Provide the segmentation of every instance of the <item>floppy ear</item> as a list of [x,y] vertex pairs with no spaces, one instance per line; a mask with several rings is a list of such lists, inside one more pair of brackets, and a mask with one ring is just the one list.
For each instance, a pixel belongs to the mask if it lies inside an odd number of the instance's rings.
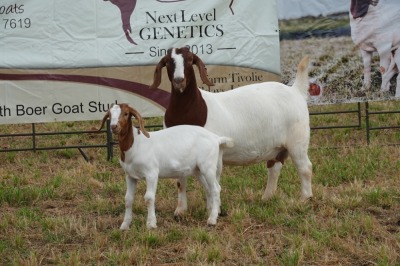
[[194,64],[198,67],[200,74],[201,80],[202,78],[203,83],[209,86],[214,86],[214,84],[208,79],[207,75],[207,71],[203,62],[198,56],[193,53],[192,52],[193,58],[193,64]]
[[100,131],[102,129],[106,121],[110,115],[110,112],[109,109],[103,118],[101,125],[101,127],[97,130]]
[[150,89],[157,89],[161,82],[162,72],[162,68],[165,67],[165,57],[167,56],[164,56],[159,62],[156,67],[154,74],[153,84],[150,87]]
[[130,106],[129,105],[129,110],[130,114],[131,114],[138,120],[139,126],[140,127],[139,132],[141,132],[148,138],[150,137],[149,133],[145,130],[144,125],[144,123],[141,116],[138,111],[133,108]]

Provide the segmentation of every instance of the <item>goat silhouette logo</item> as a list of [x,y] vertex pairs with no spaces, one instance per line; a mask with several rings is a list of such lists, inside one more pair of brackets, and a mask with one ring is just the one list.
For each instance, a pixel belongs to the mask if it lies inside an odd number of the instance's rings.
[[[131,43],[135,45],[137,45],[137,43],[131,38],[132,29],[130,21],[132,15],[134,11],[136,6],[137,0],[102,0],[104,1],[108,1],[110,2],[119,8],[121,14],[122,28],[127,40]],[[185,0],[156,0],[157,2],[164,3],[171,3],[187,1]],[[233,16],[234,14],[232,7],[234,0],[231,0],[229,6],[230,9],[232,13]]]
[[[130,19],[132,14],[135,9],[137,0],[105,0],[103,1],[108,1],[110,2],[119,8],[121,15],[122,24],[122,28],[125,34],[127,40],[131,43],[135,45],[137,45],[137,44],[132,38],[130,35],[132,32],[131,24],[130,23]],[[184,0],[170,0],[172,1],[164,0],[156,0],[159,2],[164,3],[168,3],[186,1]]]

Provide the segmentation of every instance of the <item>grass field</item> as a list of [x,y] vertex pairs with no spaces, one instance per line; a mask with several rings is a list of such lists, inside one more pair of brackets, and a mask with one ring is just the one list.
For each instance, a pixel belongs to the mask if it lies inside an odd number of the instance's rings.
[[[123,172],[118,163],[118,149],[112,161],[107,161],[105,149],[86,149],[92,161],[87,163],[77,150],[67,150],[0,153],[0,265],[145,265],[168,264],[267,265],[400,265],[400,189],[399,185],[400,167],[400,146],[381,145],[381,140],[400,139],[399,132],[395,130],[374,132],[370,146],[365,145],[365,131],[353,129],[312,130],[310,154],[314,172],[313,183],[314,197],[305,203],[300,202],[299,181],[291,161],[286,164],[282,172],[276,197],[266,203],[260,200],[266,181],[264,164],[242,167],[225,167],[221,182],[223,208],[228,215],[220,218],[216,227],[206,226],[205,196],[202,188],[196,180],[189,180],[189,210],[182,220],[176,221],[173,216],[176,200],[176,183],[172,180],[163,180],[159,182],[156,205],[159,228],[150,231],[146,229],[145,223],[147,211],[143,199],[146,182],[140,183],[135,199],[134,208],[135,217],[130,231],[122,232],[118,229],[123,217],[125,185]],[[69,144],[96,141],[101,143],[103,136],[93,135],[84,139],[78,136],[57,137],[56,142]],[[47,130],[64,130],[99,126],[97,121],[92,123],[65,123],[53,124]],[[353,118],[345,116],[330,118],[312,118],[312,124],[327,124],[346,121],[352,123]],[[378,117],[376,124],[387,123]],[[400,124],[400,119],[396,118],[394,122]]]
[[[160,180],[158,187],[156,204],[158,229],[148,231],[145,224],[147,212],[144,201],[145,182],[140,182],[134,204],[134,220],[128,232],[118,230],[123,218],[125,186],[125,179],[118,161],[119,151],[115,147],[112,161],[106,161],[106,148],[85,149],[91,161],[85,161],[77,149],[30,152],[14,152],[0,153],[0,265],[195,265],[400,265],[400,146],[385,144],[400,143],[400,129],[371,131],[371,144],[366,146],[365,113],[363,104],[361,129],[336,129],[312,131],[309,155],[313,165],[313,198],[306,202],[300,202],[300,184],[293,164],[289,159],[282,171],[276,196],[271,201],[263,202],[261,197],[266,184],[266,166],[262,163],[250,166],[225,167],[221,179],[223,208],[228,214],[219,218],[217,227],[206,226],[207,216],[203,189],[196,180],[190,179],[188,193],[188,212],[181,220],[175,221],[173,214],[177,200],[176,182],[172,180]],[[309,44],[323,43],[322,39],[312,39],[305,41],[284,41],[281,49],[283,81],[290,81],[294,75],[295,63],[305,53],[312,50]],[[37,145],[71,145],[106,142],[104,135],[92,134],[86,136],[64,135],[39,138]],[[99,127],[101,117],[98,121],[67,123],[37,124],[37,131],[50,132],[55,131],[86,130]],[[358,122],[356,114],[311,116],[311,126],[353,124]],[[381,115],[370,118],[373,126],[400,125],[400,114]],[[0,138],[0,148],[7,149],[30,145],[29,136],[15,139]],[[310,106],[312,112],[343,110],[351,110],[357,107],[353,104]],[[371,103],[371,110],[400,110],[400,102],[389,101]],[[0,126],[1,133],[29,132],[30,125]],[[147,124],[160,123],[160,119],[148,120]],[[336,41],[350,41],[343,37]]]

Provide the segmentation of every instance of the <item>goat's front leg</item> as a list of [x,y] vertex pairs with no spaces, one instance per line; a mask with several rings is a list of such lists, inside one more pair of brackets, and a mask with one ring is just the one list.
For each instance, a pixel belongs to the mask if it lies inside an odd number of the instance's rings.
[[187,196],[186,192],[187,188],[187,177],[179,177],[177,182],[178,192],[178,203],[174,213],[175,216],[181,216],[187,209]]
[[146,178],[147,189],[144,197],[145,201],[148,211],[147,222],[146,224],[148,229],[157,228],[157,224],[155,212],[155,198],[157,187],[158,177],[156,174],[155,176],[151,176],[148,178]]
[[362,49],[360,49],[363,62],[364,69],[363,70],[364,78],[363,85],[363,89],[370,89],[371,85],[371,69],[372,53],[371,51],[367,51]]
[[127,188],[125,198],[125,214],[123,222],[120,227],[121,230],[128,230],[132,221],[133,216],[132,213],[132,207],[136,190],[137,180],[126,175],[126,180]]

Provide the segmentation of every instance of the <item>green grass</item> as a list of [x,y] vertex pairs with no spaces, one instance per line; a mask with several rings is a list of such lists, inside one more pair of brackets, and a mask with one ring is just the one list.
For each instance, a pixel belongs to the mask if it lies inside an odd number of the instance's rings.
[[313,17],[308,17],[299,19],[283,20],[279,20],[279,26],[281,33],[304,32],[308,32],[316,30],[327,30],[335,28],[345,27],[349,27],[349,19],[347,14],[345,14],[335,17],[321,17],[317,18]]
[[[222,206],[227,215],[219,218],[217,226],[211,227],[206,225],[205,195],[201,186],[197,180],[190,179],[188,184],[189,210],[179,221],[174,219],[173,212],[177,201],[176,184],[171,180],[160,180],[158,188],[156,205],[158,228],[154,230],[146,230],[147,211],[144,202],[145,182],[139,182],[134,205],[134,218],[130,231],[124,232],[119,230],[124,210],[125,179],[121,168],[115,160],[106,161],[105,149],[92,149],[87,151],[93,159],[89,164],[81,156],[63,157],[57,151],[39,152],[29,152],[1,153],[0,208],[0,265],[38,264],[49,265],[82,264],[89,265],[165,264],[170,263],[182,264],[299,265],[357,265],[361,264],[396,265],[400,263],[399,251],[400,233],[400,190],[398,184],[400,173],[400,152],[398,146],[382,145],[374,139],[380,139],[379,131],[369,146],[365,144],[365,128],[359,129],[313,130],[309,155],[313,163],[313,183],[314,197],[306,202],[300,201],[300,186],[296,171],[290,159],[284,166],[279,180],[277,194],[265,203],[261,198],[266,182],[266,166],[262,163],[250,166],[225,167],[221,181],[222,191]],[[397,108],[395,103],[381,103],[376,109]],[[330,110],[353,107],[344,105],[324,107]],[[318,118],[314,123],[330,123],[331,119]],[[325,134],[338,135],[327,143]],[[354,118],[345,116],[338,121],[349,122]],[[378,116],[375,123],[388,123]],[[390,122],[398,123],[400,119],[395,116]]]
[[[384,145],[389,142],[399,143],[399,130],[374,131],[371,137],[371,144],[366,146],[365,115],[365,106],[361,105],[362,120],[361,129],[312,130],[309,155],[313,165],[313,185],[314,197],[305,203],[300,201],[300,185],[295,168],[290,160],[286,162],[281,174],[276,195],[267,202],[260,200],[266,185],[266,168],[263,163],[247,166],[225,166],[221,182],[222,209],[228,214],[220,218],[216,227],[206,226],[207,216],[204,191],[198,181],[190,178],[188,184],[189,210],[179,221],[174,219],[173,213],[177,200],[176,183],[172,180],[160,180],[158,187],[156,205],[158,228],[154,230],[146,230],[147,211],[144,202],[145,182],[139,182],[134,204],[134,219],[129,232],[123,232],[118,229],[122,221],[124,209],[125,179],[119,164],[117,147],[113,160],[107,162],[105,148],[86,149],[91,159],[89,164],[75,151],[67,152],[72,156],[66,156],[64,151],[14,152],[0,154],[0,265],[38,264],[49,265],[82,264],[107,265],[187,263],[191,264],[290,265],[357,265],[361,264],[396,265],[400,264],[400,215],[400,190],[398,184],[400,173],[400,151],[398,146]],[[357,114],[338,114],[322,116],[311,116],[311,126],[337,125],[358,123]],[[400,125],[400,117],[392,113],[388,119],[385,115],[375,115],[370,122],[375,126]],[[356,109],[355,103],[342,105],[310,106],[311,112],[350,110]],[[399,102],[370,103],[370,109],[376,111],[400,109]],[[71,136],[65,142],[98,142],[103,140],[101,135]],[[75,122],[76,127],[90,127],[92,122]],[[64,130],[62,124],[52,124],[52,130]],[[12,126],[1,126],[11,132]]]

